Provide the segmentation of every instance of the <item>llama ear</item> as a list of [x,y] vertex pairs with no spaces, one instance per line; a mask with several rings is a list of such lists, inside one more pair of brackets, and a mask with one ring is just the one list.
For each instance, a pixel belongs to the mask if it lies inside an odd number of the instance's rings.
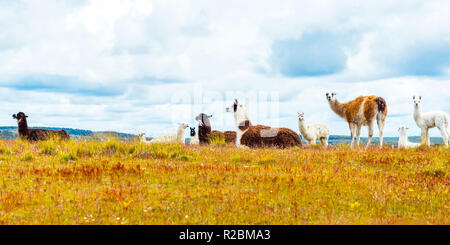
[[212,116],[214,115],[210,115],[206,117],[211,118],[214,117]]
[[419,96],[419,100],[423,99],[422,98],[422,96]]

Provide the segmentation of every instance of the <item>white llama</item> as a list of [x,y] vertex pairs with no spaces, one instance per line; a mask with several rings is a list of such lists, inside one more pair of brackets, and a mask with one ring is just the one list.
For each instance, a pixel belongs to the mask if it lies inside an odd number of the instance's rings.
[[442,135],[445,146],[448,147],[449,141],[449,136],[448,127],[449,121],[447,113],[440,111],[431,112],[423,113],[421,109],[421,102],[422,96],[413,96],[414,105],[414,119],[417,125],[421,130],[421,142],[426,143],[429,147],[430,143],[430,139],[428,130],[431,128],[437,127],[440,131]]
[[399,131],[399,135],[398,148],[403,148],[407,149],[413,147],[417,147],[421,144],[417,143],[411,142],[408,140],[407,131],[409,128],[406,126],[400,126],[398,130]]
[[179,125],[176,133],[169,135],[159,136],[155,138],[150,141],[151,144],[158,143],[174,143],[185,144],[185,130],[189,127],[188,124],[184,123],[180,123],[177,125]]
[[149,141],[147,141],[145,134],[146,133],[140,133],[138,137],[140,142],[143,143],[149,143]]
[[302,136],[304,138],[308,145],[315,145],[317,140],[320,140],[321,144],[325,146],[328,146],[328,140],[330,135],[330,131],[328,126],[326,124],[322,123],[316,123],[308,125],[306,124],[304,114],[303,112],[298,112],[299,124],[299,129]]

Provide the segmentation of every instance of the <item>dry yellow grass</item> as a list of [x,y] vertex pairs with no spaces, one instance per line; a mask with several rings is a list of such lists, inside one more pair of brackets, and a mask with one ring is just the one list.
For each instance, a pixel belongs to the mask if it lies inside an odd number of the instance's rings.
[[173,145],[143,145],[138,142],[124,143],[113,139],[103,142],[88,141],[84,142],[60,142],[53,140],[33,144],[23,141],[0,141],[0,224],[274,224],[449,224],[449,197],[450,179],[449,175],[450,151],[442,147],[422,148],[415,150],[382,149],[352,150],[345,146],[326,149],[316,147],[303,149],[296,148],[284,150],[274,149],[243,150],[227,145],[196,147]]

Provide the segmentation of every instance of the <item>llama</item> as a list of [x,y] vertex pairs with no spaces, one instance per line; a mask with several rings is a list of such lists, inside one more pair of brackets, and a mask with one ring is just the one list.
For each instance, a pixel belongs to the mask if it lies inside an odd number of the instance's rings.
[[70,139],[70,137],[68,133],[64,130],[60,130],[38,129],[30,129],[28,128],[27,119],[25,119],[29,116],[26,116],[24,112],[20,112],[11,116],[18,121],[18,132],[20,137],[31,141],[40,141],[48,139],[50,137],[55,136],[60,138],[61,139],[66,140]]
[[400,126],[398,130],[399,131],[399,135],[398,148],[403,148],[407,149],[413,147],[417,147],[421,144],[411,142],[408,140],[407,131],[409,128],[406,126]]
[[177,125],[179,125],[176,133],[175,134],[160,136],[156,137],[149,142],[150,144],[161,143],[174,143],[185,144],[185,139],[184,134],[185,136],[185,131],[189,126],[185,123],[180,123]]
[[142,133],[138,135],[139,141],[139,142],[144,143],[149,143],[149,142],[146,138],[145,133]]
[[326,97],[332,110],[338,115],[346,120],[349,126],[351,133],[351,148],[353,148],[355,134],[357,138],[357,144],[359,147],[360,139],[360,132],[363,125],[369,127],[368,140],[366,150],[370,145],[373,135],[374,122],[377,121],[380,139],[380,148],[382,148],[383,142],[383,133],[387,111],[387,106],[386,102],[382,97],[374,96],[361,96],[347,103],[340,103],[336,98],[336,93],[326,93]]
[[198,133],[199,143],[202,145],[209,145],[210,143],[209,135],[211,132],[211,124],[209,118],[213,117],[211,116],[213,115],[209,115],[202,113],[201,113],[194,119],[197,120],[199,122],[198,129]]
[[299,131],[301,132],[302,136],[309,145],[311,145],[316,144],[316,140],[320,140],[321,144],[325,146],[328,146],[328,140],[330,135],[330,131],[328,126],[326,124],[322,123],[318,123],[307,125],[305,121],[304,113],[302,112],[298,112],[299,124]]
[[236,99],[231,107],[226,108],[226,112],[233,112],[237,129],[236,136],[236,146],[240,148],[252,148],[273,147],[284,148],[296,146],[302,147],[302,142],[298,134],[291,130],[286,128],[273,128],[261,125],[253,126],[248,117],[245,105],[239,103],[237,99]]
[[195,127],[190,127],[190,137],[191,135],[190,141],[190,145],[198,145],[199,143],[199,138],[195,131]]
[[445,146],[448,147],[449,141],[449,134],[448,129],[449,121],[447,113],[440,111],[431,112],[423,113],[421,109],[421,102],[422,96],[413,96],[413,100],[415,105],[414,110],[414,119],[417,125],[421,130],[421,142],[426,143],[429,147],[430,141],[428,130],[431,128],[437,127],[440,131],[442,135]]

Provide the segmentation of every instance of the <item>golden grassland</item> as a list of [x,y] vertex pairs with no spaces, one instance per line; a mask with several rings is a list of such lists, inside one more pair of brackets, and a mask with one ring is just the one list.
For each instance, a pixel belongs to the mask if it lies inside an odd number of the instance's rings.
[[0,141],[0,224],[273,224],[450,224],[449,213],[449,176],[450,150],[443,147],[423,147],[411,150],[386,149],[352,150],[345,145],[326,149],[315,147],[306,148],[245,150],[221,144],[206,147],[171,145],[148,145],[137,142],[120,142],[115,138],[103,142],[95,141],[73,141],[61,142],[54,140],[32,143],[20,140]]

